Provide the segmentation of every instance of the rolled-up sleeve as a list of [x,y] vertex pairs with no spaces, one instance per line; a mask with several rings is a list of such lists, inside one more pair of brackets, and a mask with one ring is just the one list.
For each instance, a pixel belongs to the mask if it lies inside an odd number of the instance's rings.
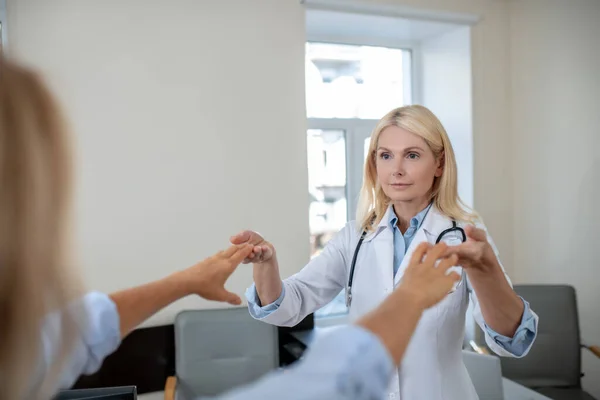
[[246,290],[245,294],[248,304],[249,311],[252,316],[257,319],[262,319],[266,317],[279,308],[285,296],[285,287],[286,286],[282,285],[282,291],[278,299],[276,299],[273,303],[263,306],[261,305],[260,300],[257,293],[255,284],[253,284]]
[[356,326],[346,326],[337,329],[316,341],[307,352],[304,358],[288,369],[272,373],[255,383],[221,396],[219,400],[300,399],[354,400],[363,399],[382,399],[387,392],[389,381],[395,369],[391,358],[384,346],[372,333]]
[[70,304],[65,310],[48,315],[43,324],[42,338],[43,358],[37,372],[38,377],[42,378],[58,358],[63,338],[68,337],[64,331],[64,319],[69,314],[75,323],[75,330],[74,335],[71,339],[68,355],[63,366],[59,383],[59,389],[70,388],[81,374],[91,374],[97,371],[106,357],[117,349],[121,341],[119,316],[116,306],[106,294],[91,292]]
[[521,321],[519,326],[512,337],[505,336],[498,333],[491,328],[484,321],[484,327],[487,334],[495,343],[511,354],[516,357],[523,357],[530,348],[535,340],[537,329],[537,319],[535,315],[532,311],[528,302],[521,297],[524,304],[524,309]]
[[[524,308],[520,323],[513,336],[509,337],[501,335],[488,326],[483,316],[481,308],[475,292],[468,278],[467,279],[467,287],[473,307],[473,316],[475,320],[485,334],[485,341],[489,348],[495,353],[500,356],[520,358],[526,356],[532,347],[537,336],[539,316],[531,309],[529,304],[526,300],[519,296],[523,302]],[[512,287],[512,283],[500,260],[498,250],[489,234],[487,234],[487,239],[491,246],[497,258],[501,269],[508,284]],[[479,224],[478,227],[488,231],[483,224]]]

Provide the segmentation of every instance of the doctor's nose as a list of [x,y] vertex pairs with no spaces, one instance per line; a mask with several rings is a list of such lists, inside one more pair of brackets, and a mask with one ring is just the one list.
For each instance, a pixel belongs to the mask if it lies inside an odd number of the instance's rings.
[[392,175],[395,177],[400,177],[405,175],[405,170],[402,164],[403,163],[397,163],[394,167],[392,171]]
[[405,175],[405,171],[404,164],[402,158],[394,160],[393,164],[392,175],[395,177],[400,177]]

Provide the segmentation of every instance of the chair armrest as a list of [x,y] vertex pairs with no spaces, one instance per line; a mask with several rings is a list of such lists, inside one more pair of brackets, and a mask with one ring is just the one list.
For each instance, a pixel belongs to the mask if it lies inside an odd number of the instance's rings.
[[585,348],[588,350],[593,353],[596,357],[600,358],[600,346],[591,346],[583,345],[581,346]]
[[175,400],[175,396],[177,383],[177,379],[175,376],[172,376],[168,377],[165,383],[164,394],[164,400]]

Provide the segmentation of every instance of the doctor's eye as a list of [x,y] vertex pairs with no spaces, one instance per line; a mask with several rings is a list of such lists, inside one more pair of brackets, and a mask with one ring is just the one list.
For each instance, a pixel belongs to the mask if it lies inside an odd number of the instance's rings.
[[382,152],[379,154],[379,158],[383,160],[388,160],[392,157],[391,156],[388,152]]

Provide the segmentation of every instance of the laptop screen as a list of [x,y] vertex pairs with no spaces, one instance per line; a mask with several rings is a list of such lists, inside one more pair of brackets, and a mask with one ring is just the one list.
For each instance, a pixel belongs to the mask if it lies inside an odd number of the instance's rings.
[[137,390],[135,386],[125,386],[123,387],[102,388],[86,389],[66,390],[59,392],[57,396],[53,400],[137,400]]

